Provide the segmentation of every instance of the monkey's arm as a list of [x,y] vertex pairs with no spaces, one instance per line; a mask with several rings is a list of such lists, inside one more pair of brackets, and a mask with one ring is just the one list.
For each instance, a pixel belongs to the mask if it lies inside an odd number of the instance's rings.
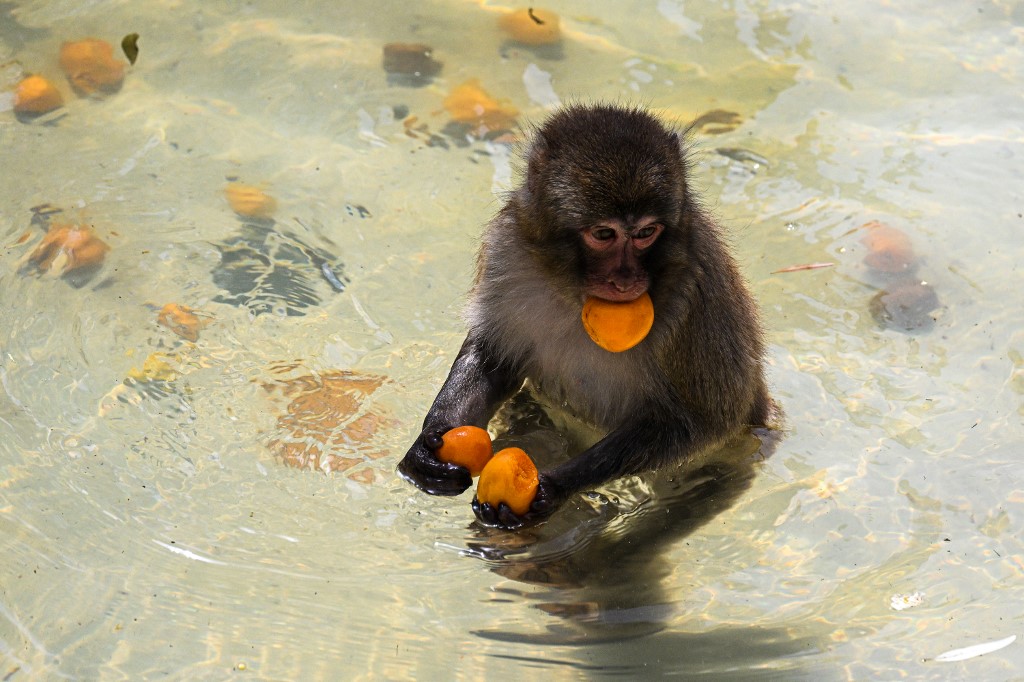
[[590,448],[546,473],[549,480],[565,497],[624,476],[655,470],[679,461],[708,446],[712,440],[705,435],[710,429],[693,426],[694,420],[679,414],[672,418],[663,418],[641,409],[639,414],[610,433]]
[[550,470],[541,473],[537,492],[529,511],[518,517],[503,503],[497,508],[474,499],[473,510],[484,525],[514,529],[540,521],[549,516],[575,493],[592,488],[620,477],[658,469],[669,464],[680,461],[712,444],[715,440],[708,435],[715,429],[694,427],[694,418],[659,416],[656,411],[639,410],[641,414],[613,431],[586,451]]
[[429,494],[440,495],[458,495],[472,485],[472,479],[466,467],[440,462],[434,452],[441,446],[443,433],[458,426],[471,425],[485,428],[499,405],[507,399],[522,383],[522,378],[511,368],[490,357],[483,345],[470,335],[465,341],[444,383],[425,418],[421,433],[398,466],[398,474]]

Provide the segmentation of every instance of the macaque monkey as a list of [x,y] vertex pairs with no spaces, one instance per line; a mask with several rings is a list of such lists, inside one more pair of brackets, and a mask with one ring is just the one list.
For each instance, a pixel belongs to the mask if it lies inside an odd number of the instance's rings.
[[[502,503],[498,508],[474,500],[473,509],[483,524],[511,529],[541,520],[576,493],[623,476],[663,468],[719,444],[744,427],[767,424],[774,410],[763,375],[763,337],[756,307],[713,219],[700,206],[691,187],[687,150],[681,137],[644,110],[610,105],[573,105],[556,112],[536,131],[527,151],[525,178],[484,232],[467,312],[468,335],[423,424],[423,430],[398,466],[399,474],[429,494],[457,495],[473,484],[468,469],[439,461],[434,454],[445,431],[460,425],[486,426],[499,407],[525,385],[607,433],[596,444],[561,464],[540,473],[538,491],[528,511],[518,516]],[[648,292],[654,306],[654,323],[643,342],[623,352],[609,352],[592,341],[581,322],[581,311],[588,296],[623,303]]]

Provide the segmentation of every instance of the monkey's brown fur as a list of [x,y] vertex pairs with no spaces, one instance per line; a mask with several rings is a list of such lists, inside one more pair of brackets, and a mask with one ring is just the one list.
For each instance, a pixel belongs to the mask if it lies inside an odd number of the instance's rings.
[[[763,340],[757,309],[715,223],[698,204],[689,188],[687,154],[680,137],[641,109],[575,105],[555,114],[537,131],[528,150],[526,178],[485,231],[467,316],[470,331],[449,377],[426,418],[422,434],[399,465],[399,472],[429,493],[458,494],[472,482],[465,470],[438,462],[432,453],[442,432],[463,423],[485,426],[502,402],[529,380],[534,389],[609,432],[607,436],[589,449],[541,475],[541,486],[531,511],[521,518],[504,509],[473,505],[484,523],[511,527],[547,516],[571,494],[620,476],[655,469],[719,443],[747,425],[765,425],[773,408],[763,376]],[[646,287],[654,304],[655,322],[644,342],[622,353],[611,353],[592,343],[581,323],[582,302],[595,291],[627,296]],[[661,229],[651,247],[635,248],[645,224]],[[612,233],[617,241],[604,252],[604,241],[583,238],[596,225],[602,240]]]

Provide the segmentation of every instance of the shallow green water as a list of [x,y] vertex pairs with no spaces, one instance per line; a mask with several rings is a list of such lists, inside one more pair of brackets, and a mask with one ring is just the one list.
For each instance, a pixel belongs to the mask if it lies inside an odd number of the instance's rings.
[[[1024,663],[1023,642],[957,663],[935,660],[942,652],[1022,634],[1024,482],[1021,466],[1024,355],[1018,263],[1024,255],[1024,5],[1017,2],[941,3],[661,2],[550,3],[564,22],[561,49],[530,49],[504,41],[493,3],[6,3],[0,7],[0,311],[0,675],[7,679],[101,678],[438,679],[539,673],[559,679],[668,673],[763,679],[1010,679]],[[444,500],[419,494],[392,473],[462,341],[458,312],[472,275],[476,236],[514,173],[505,140],[470,140],[450,127],[443,99],[456,85],[472,79],[519,110],[519,123],[541,120],[554,101],[598,98],[643,103],[682,123],[720,109],[695,135],[695,183],[728,230],[771,329],[771,384],[787,415],[787,436],[768,460],[750,462],[750,442],[714,455],[669,481],[632,480],[583,499],[534,534],[492,535],[472,527],[468,496]],[[941,303],[913,334],[878,325],[869,302],[887,282],[865,262],[869,221],[892,225],[913,241],[917,271]],[[80,99],[67,86],[56,60],[62,41],[94,36],[113,42],[138,31],[140,55],[117,94]],[[39,246],[53,224],[88,224],[111,249],[93,274],[40,272]],[[383,44],[425,42],[444,69],[423,88],[390,81],[381,64]],[[53,78],[66,97],[63,109],[26,122],[11,112],[14,84],[28,71]],[[224,186],[232,180],[260,186],[278,201],[272,220],[241,219],[226,204]],[[192,343],[156,321],[168,302],[195,308],[207,324]],[[315,452],[327,440],[333,473],[285,466],[280,455]],[[558,436],[523,414],[524,435],[558,451]],[[824,262],[831,267],[774,274],[789,266]]]

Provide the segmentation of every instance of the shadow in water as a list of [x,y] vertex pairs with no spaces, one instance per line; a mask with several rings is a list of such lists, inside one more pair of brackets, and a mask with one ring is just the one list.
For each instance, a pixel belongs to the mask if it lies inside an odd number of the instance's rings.
[[495,658],[518,661],[541,668],[564,668],[582,671],[589,677],[605,676],[652,679],[665,675],[683,676],[687,679],[705,675],[718,680],[825,680],[834,679],[827,664],[816,662],[812,664],[800,655],[821,652],[820,637],[798,636],[786,628],[745,628],[731,627],[697,634],[665,631],[650,636],[638,643],[635,639],[595,643],[586,649],[586,655],[572,659],[571,653],[548,657],[493,654]]
[[[675,663],[661,669],[696,672],[713,659],[744,667],[744,660],[754,667],[779,658],[820,651],[815,640],[797,636],[785,628],[718,628],[702,634],[671,632],[665,628],[680,612],[676,595],[668,590],[669,578],[681,568],[669,560],[667,550],[733,504],[752,483],[758,462],[771,454],[781,434],[763,429],[742,434],[722,447],[672,469],[645,476],[630,477],[576,499],[542,526],[511,533],[474,526],[466,553],[485,561],[496,574],[533,586],[529,589],[498,588],[495,600],[528,601],[553,618],[542,631],[524,632],[496,629],[474,631],[476,636],[497,641],[554,645],[596,645],[609,651],[609,668],[595,661],[596,649],[588,648],[587,660],[609,673],[624,665],[632,671],[650,671],[652,662]],[[500,417],[508,428],[495,442],[495,449],[515,445],[528,451],[541,468],[594,442],[600,436],[525,395],[517,397]],[[613,653],[615,644],[646,636],[642,663],[635,669],[629,659]]]

